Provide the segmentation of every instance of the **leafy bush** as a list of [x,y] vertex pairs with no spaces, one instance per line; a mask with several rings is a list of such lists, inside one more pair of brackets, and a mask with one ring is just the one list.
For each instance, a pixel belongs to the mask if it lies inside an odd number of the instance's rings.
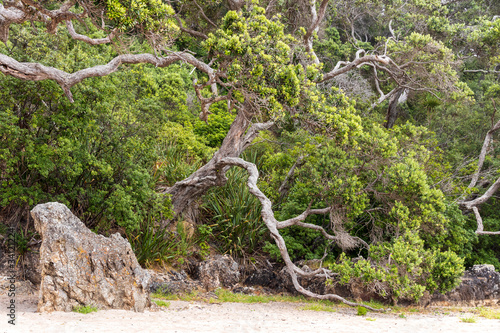
[[[128,229],[135,229],[147,214],[168,216],[170,212],[169,198],[155,193],[152,168],[158,158],[155,147],[160,127],[166,120],[164,108],[152,107],[151,96],[154,90],[143,82],[153,82],[161,77],[177,76],[179,70],[150,69],[143,72],[121,72],[114,76],[87,80],[73,90],[75,102],[70,103],[59,87],[52,81],[26,82],[3,76],[0,79],[0,169],[0,208],[5,212],[20,211],[17,221],[23,221],[31,208],[36,204],[49,201],[58,201],[64,203],[89,227],[117,224]],[[101,46],[95,49],[64,38],[56,40],[29,25],[15,27],[19,35],[19,41],[8,50],[0,46],[1,51],[19,56],[21,61],[51,61],[65,70],[71,71],[111,58],[114,52],[110,46]],[[177,104],[165,97],[162,102],[174,109]]]
[[[246,171],[240,168],[233,167],[226,174],[228,180],[225,186],[212,189],[204,198],[203,209],[222,251],[241,256],[252,253],[261,247],[267,230],[262,220],[260,202],[248,190],[246,183],[248,175]],[[256,153],[246,156],[251,162],[256,162],[257,158]]]
[[178,223],[175,232],[169,231],[167,227],[156,225],[155,220],[150,216],[142,222],[139,229],[135,231],[127,233],[127,237],[130,243],[139,263],[144,267],[152,267],[156,265],[161,265],[167,263],[174,264],[178,263],[182,264],[186,258],[194,254],[194,247],[196,240],[188,235],[182,224]]

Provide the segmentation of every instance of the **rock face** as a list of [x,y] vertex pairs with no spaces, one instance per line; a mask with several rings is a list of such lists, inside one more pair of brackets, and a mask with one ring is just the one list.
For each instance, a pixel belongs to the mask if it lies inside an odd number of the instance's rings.
[[430,301],[431,304],[447,306],[445,305],[479,306],[489,306],[500,305],[500,273],[496,272],[493,265],[474,265],[471,269],[467,270],[463,275],[461,284],[453,290],[443,295],[438,293],[434,294]]
[[230,255],[216,255],[215,257],[199,263],[199,264],[195,271],[195,278],[200,280],[201,283],[207,291],[213,290],[219,287],[224,287],[231,288],[239,282],[240,277],[239,266]]
[[35,206],[31,213],[35,223],[35,227],[42,237],[42,244],[40,248],[41,281],[39,298],[38,311],[71,311],[76,305],[90,305],[105,309],[119,309],[134,310],[140,312],[151,305],[148,286],[150,278],[150,273],[140,267],[129,243],[117,233],[108,238],[101,235],[97,235],[90,231],[65,205],[58,203],[48,203]]

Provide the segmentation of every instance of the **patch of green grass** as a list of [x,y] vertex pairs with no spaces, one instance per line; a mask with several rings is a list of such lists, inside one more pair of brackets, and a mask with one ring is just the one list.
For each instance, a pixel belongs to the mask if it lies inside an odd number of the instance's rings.
[[220,288],[215,291],[219,301],[223,302],[246,303],[258,303],[281,302],[290,302],[294,303],[299,302],[304,302],[307,300],[301,296],[293,296],[271,295],[249,295],[237,293],[232,293],[231,291],[224,289]]
[[93,306],[88,305],[84,306],[82,305],[78,305],[80,306],[76,306],[73,308],[73,312],[81,313],[83,314],[87,314],[93,312],[97,312],[98,310],[98,308]]
[[298,308],[301,310],[319,311],[334,312],[338,311],[330,306],[327,306],[323,304],[311,304]]
[[376,319],[375,318],[367,317],[366,320],[369,321],[375,321]]
[[468,323],[475,323],[477,322],[476,318],[472,317],[461,317],[460,320],[461,322]]
[[368,310],[367,309],[367,308],[360,306],[358,306],[357,309],[357,314],[358,316],[362,316],[366,315]]
[[168,307],[172,304],[171,303],[166,301],[160,300],[153,300],[154,303],[161,307]]
[[[150,296],[157,299],[168,300],[195,301],[214,303],[228,302],[239,303],[262,303],[277,302],[300,303],[306,303],[310,304],[299,309],[305,310],[318,311],[336,311],[333,307],[339,308],[348,307],[348,305],[327,300],[322,300],[307,298],[304,296],[272,295],[251,295],[236,293],[234,293],[226,289],[218,288],[215,292],[217,298],[207,298],[205,294],[198,292],[194,292],[180,295],[172,294],[167,291],[157,291]],[[387,306],[377,302],[366,302],[366,304],[378,310]],[[366,311],[368,310],[361,306]],[[392,307],[391,308],[396,309],[396,307]]]
[[500,310],[497,310],[489,308],[481,307],[482,308],[478,308],[476,312],[478,315],[487,319],[500,319]]
[[406,319],[407,317],[403,314],[401,314],[403,313],[399,314],[399,318]]

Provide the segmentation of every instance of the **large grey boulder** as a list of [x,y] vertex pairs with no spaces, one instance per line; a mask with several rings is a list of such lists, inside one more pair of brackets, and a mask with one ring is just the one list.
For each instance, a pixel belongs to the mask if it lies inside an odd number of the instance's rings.
[[38,311],[71,311],[76,305],[91,305],[103,309],[123,309],[141,312],[151,305],[148,286],[150,278],[150,273],[140,267],[129,243],[117,233],[112,235],[108,238],[101,235],[94,234],[63,204],[53,202],[38,205],[30,212],[35,222],[35,227],[42,237],[42,244],[40,250],[41,280]]

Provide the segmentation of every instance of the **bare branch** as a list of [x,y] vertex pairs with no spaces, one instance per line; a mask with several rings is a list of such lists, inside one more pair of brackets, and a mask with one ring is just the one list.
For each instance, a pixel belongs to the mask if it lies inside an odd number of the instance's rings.
[[302,162],[305,157],[306,156],[299,156],[294,164],[290,169],[285,178],[280,186],[278,191],[282,197],[283,197],[287,189],[287,187],[288,183],[293,176],[295,170]]
[[198,4],[196,0],[193,0],[195,4],[198,8],[199,9],[202,16],[207,22],[215,28],[217,29],[219,27],[209,19],[206,15],[202,7]]
[[245,0],[228,0],[228,4],[231,10],[237,11],[241,10],[241,9],[245,3]]
[[492,232],[488,231],[484,231],[484,228],[482,219],[477,207],[475,205],[472,209],[476,217],[477,223],[477,231],[476,229],[475,233],[481,235],[485,234],[496,235],[500,235],[500,231]]
[[477,206],[484,203],[485,202],[491,198],[498,189],[500,189],[500,176],[488,189],[483,195],[473,200],[469,201],[463,201],[458,203],[468,209],[473,209],[473,207]]
[[57,25],[62,22],[83,17],[84,14],[79,15],[71,12],[69,10],[72,6],[76,4],[76,0],[69,0],[62,4],[60,8],[55,10],[49,10],[47,9],[37,2],[30,0],[21,0],[21,2],[28,6],[35,8],[39,13],[44,15],[50,19],[47,25],[47,29],[50,33],[54,33],[57,29]]
[[10,57],[0,53],[0,71],[7,75],[26,80],[37,81],[50,79],[56,81],[61,87],[69,99],[73,102],[73,100],[70,88],[85,79],[92,77],[105,76],[114,72],[123,64],[131,64],[148,63],[160,67],[166,67],[177,61],[184,61],[192,65],[198,69],[208,74],[211,79],[215,76],[214,70],[209,66],[188,53],[178,52],[173,52],[168,57],[158,57],[151,54],[126,54],[117,56],[105,65],[100,65],[88,68],[72,73],[68,73],[53,67],[44,66],[38,63],[21,63]]
[[12,23],[21,23],[27,20],[29,16],[23,11],[17,8],[13,7],[6,8],[0,3],[0,40],[6,44],[8,39],[9,33],[9,28]]
[[177,17],[175,17],[178,23],[180,30],[189,34],[193,36],[198,37],[204,39],[208,39],[208,36],[203,33],[184,27],[180,18],[176,16]]
[[[483,195],[473,200],[465,201],[460,201],[459,204],[465,208],[473,211],[476,217],[477,222],[478,226],[476,232],[478,234],[500,234],[500,231],[496,232],[483,231],[483,223],[477,207],[485,202],[491,198],[500,188],[500,176],[488,189]],[[476,186],[487,152],[489,145],[492,140],[492,136],[494,132],[500,129],[500,119],[487,133],[479,156],[477,169],[473,176],[468,188],[472,188]]]
[[[371,55],[365,55],[365,56],[357,58],[351,62],[338,62],[334,69],[328,73],[323,76],[323,78],[318,82],[323,82],[341,74],[345,73],[351,70],[368,63],[381,63],[387,65],[391,64],[392,62],[389,57],[385,56]],[[342,67],[340,66],[345,65]]]
[[267,121],[269,122],[261,123],[254,123],[248,130],[245,136],[242,141],[241,141],[238,149],[239,153],[238,155],[251,145],[253,141],[261,131],[267,130],[273,126],[275,122],[271,121]]
[[303,38],[304,38],[304,42],[306,47],[306,51],[311,54],[314,63],[319,64],[320,62],[318,58],[313,49],[313,34],[319,30],[319,26],[325,15],[327,6],[329,0],[322,0],[320,7],[319,12],[316,11],[316,0],[311,0],[310,5],[311,16],[312,16],[311,24]]
[[479,178],[480,172],[482,168],[487,152],[489,146],[491,141],[492,141],[492,136],[494,132],[500,129],[500,119],[487,133],[485,137],[481,151],[479,156],[478,163],[476,170],[468,187],[469,188],[473,188],[476,184]]
[[483,70],[479,69],[477,70],[463,70],[464,73],[484,73],[486,74],[491,73],[496,74],[500,74],[500,71],[490,70]]
[[67,28],[70,35],[73,39],[82,41],[87,43],[91,45],[98,45],[103,44],[110,43],[116,32],[114,29],[107,37],[98,39],[91,39],[90,37],[80,34],[76,33],[76,32],[71,21],[67,20],[66,23]]
[[[367,305],[351,302],[335,294],[320,295],[312,292],[302,287],[298,281],[297,272],[301,275],[310,275],[310,273],[304,272],[292,262],[289,256],[285,242],[278,230],[279,223],[287,224],[287,221],[299,221],[311,214],[318,213],[323,214],[329,212],[331,208],[319,209],[309,209],[296,218],[281,222],[278,222],[275,218],[271,202],[260,190],[257,186],[257,182],[259,174],[255,164],[245,161],[241,158],[227,157],[220,160],[217,164],[221,167],[229,165],[237,166],[246,169],[249,175],[247,182],[248,189],[260,201],[262,206],[261,213],[263,220],[270,232],[272,237],[279,249],[282,257],[286,265],[288,273],[290,274],[293,284],[297,291],[307,296],[320,299],[327,299],[340,301],[351,306],[362,306],[374,311],[385,311],[382,309],[375,309]],[[317,277],[318,274],[329,275],[323,268],[312,272]]]

